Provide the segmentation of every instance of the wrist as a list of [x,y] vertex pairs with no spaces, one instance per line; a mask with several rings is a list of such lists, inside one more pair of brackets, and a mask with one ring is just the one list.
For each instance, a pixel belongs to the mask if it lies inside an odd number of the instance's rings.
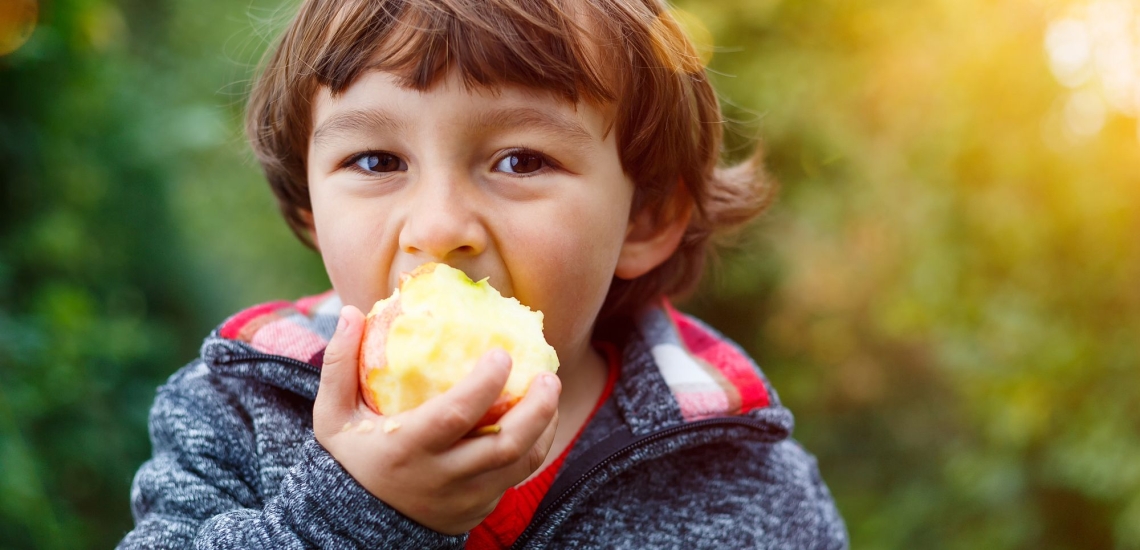
[[405,515],[375,495],[362,485],[315,438],[306,443],[301,460],[295,468],[305,469],[304,478],[293,488],[304,492],[313,505],[313,512],[332,532],[353,534],[353,543],[358,547],[411,548],[462,548],[467,538],[465,533],[449,534],[436,530]]

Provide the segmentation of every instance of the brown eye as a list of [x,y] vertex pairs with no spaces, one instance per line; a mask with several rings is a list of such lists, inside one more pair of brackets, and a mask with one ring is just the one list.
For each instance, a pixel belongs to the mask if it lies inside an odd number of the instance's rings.
[[522,174],[532,173],[541,170],[545,163],[544,158],[540,155],[534,153],[524,152],[517,152],[506,155],[497,165],[498,170],[509,173]]
[[377,172],[375,173],[398,171],[406,168],[401,160],[394,155],[383,153],[370,153],[359,156],[354,163],[357,167],[366,172]]

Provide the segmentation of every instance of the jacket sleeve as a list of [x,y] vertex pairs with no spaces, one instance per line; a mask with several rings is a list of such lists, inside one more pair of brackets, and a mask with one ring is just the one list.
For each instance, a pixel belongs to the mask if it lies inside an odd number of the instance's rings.
[[240,410],[221,395],[170,385],[160,388],[149,422],[154,455],[137,472],[130,495],[136,526],[119,544],[119,549],[358,548],[462,548],[467,536],[446,536],[412,521],[370,494],[309,434],[299,458],[282,480],[277,494],[263,501],[256,488],[257,464],[253,435]]

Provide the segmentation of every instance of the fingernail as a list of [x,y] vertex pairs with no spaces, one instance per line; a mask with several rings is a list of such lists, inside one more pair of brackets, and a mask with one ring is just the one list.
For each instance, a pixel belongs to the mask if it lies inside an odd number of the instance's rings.
[[495,365],[500,368],[505,368],[509,364],[510,358],[509,354],[503,350],[497,349],[491,352],[489,359],[493,365]]

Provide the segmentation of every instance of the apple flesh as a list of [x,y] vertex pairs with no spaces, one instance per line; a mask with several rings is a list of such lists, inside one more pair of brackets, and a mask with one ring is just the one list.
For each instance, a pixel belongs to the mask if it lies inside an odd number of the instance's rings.
[[542,330],[542,312],[533,311],[513,298],[505,298],[484,280],[474,282],[461,271],[444,264],[429,263],[421,266],[401,280],[400,287],[388,298],[378,301],[367,316],[359,363],[361,390],[365,403],[378,414],[391,415],[406,411],[447,390],[469,373],[483,354],[494,348],[504,349],[512,357],[512,368],[503,392],[475,427],[492,425],[522,397],[533,378],[542,372],[556,372],[559,364],[555,351],[545,340]]

